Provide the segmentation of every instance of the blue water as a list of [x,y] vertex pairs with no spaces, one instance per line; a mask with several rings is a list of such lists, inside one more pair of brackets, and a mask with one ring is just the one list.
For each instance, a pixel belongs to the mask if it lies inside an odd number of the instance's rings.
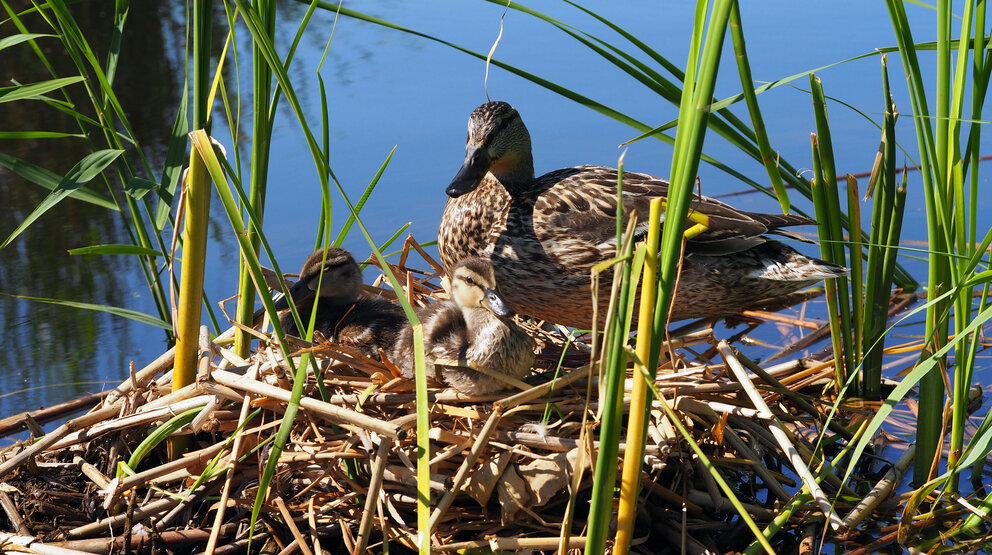
[[[323,70],[330,124],[330,163],[346,192],[356,201],[394,146],[397,150],[363,213],[374,239],[381,243],[404,224],[420,242],[433,241],[445,201],[444,188],[462,163],[467,114],[485,100],[485,62],[428,40],[344,17],[338,19]],[[778,80],[896,44],[882,2],[742,2],[744,30],[754,79],[760,83]],[[676,108],[553,26],[511,9],[503,21],[503,36],[494,56],[654,126],[677,118]],[[622,149],[617,146],[639,135],[636,130],[494,66],[487,81],[489,97],[510,102],[519,110],[532,135],[537,173],[583,163],[615,166]],[[39,384],[36,376],[41,354],[22,353],[23,363],[6,371],[0,382],[10,395],[0,397],[0,417],[66,399],[118,382],[126,376],[128,359],[141,367],[166,349],[161,331],[108,316],[99,316],[87,348],[95,352],[81,368],[71,351],[54,360],[44,359],[48,384],[63,376],[75,386],[22,391]],[[314,246],[321,206],[316,170],[297,119],[283,99],[276,119],[264,230],[284,271],[295,271]],[[828,105],[838,173],[869,171],[879,143],[882,101],[878,55],[819,71],[826,94],[852,106]],[[503,7],[491,3],[454,1],[422,3],[380,1],[356,4],[374,15],[485,54],[498,35]],[[693,15],[690,3],[637,1],[618,3],[595,2],[588,7],[605,15],[676,64],[684,67]],[[798,168],[810,167],[810,132],[815,129],[806,76],[759,96],[772,147]],[[311,128],[319,135],[321,110],[316,71],[334,22],[331,12],[317,11],[289,72]],[[213,302],[232,295],[236,289],[237,246],[216,200],[205,287]],[[625,169],[667,176],[671,165],[671,146],[650,138],[628,146]],[[535,2],[528,5],[634,53],[634,47],[584,13],[559,2]],[[898,126],[900,142],[912,158],[917,152],[902,68],[897,55],[889,59],[893,96],[903,115]],[[708,135],[704,152],[763,184],[767,182],[764,168],[712,133]],[[131,266],[118,275],[125,306],[151,313],[154,309],[139,273]],[[925,240],[920,179],[912,173],[905,239]],[[717,168],[703,164],[699,172],[704,195],[719,195],[747,188]],[[242,141],[250,129],[250,50],[240,49],[240,105]],[[285,53],[306,7],[300,3],[281,4],[279,49]],[[716,96],[723,99],[741,88],[728,36]],[[58,334],[59,309],[4,299],[19,304],[25,319],[52,319],[51,334]],[[777,211],[777,202],[759,193],[731,198],[731,203],[751,211]],[[932,14],[924,8],[909,5],[920,41],[933,39]],[[231,135],[219,102],[215,107],[213,135],[233,153]],[[356,227],[345,243],[361,259],[370,252]],[[335,235],[348,214],[337,193],[333,191]],[[925,278],[925,263],[905,261],[921,280]],[[811,213],[811,205],[798,194],[791,195],[796,207]],[[43,285],[31,282],[22,293],[44,295]],[[4,321],[7,333],[18,333],[18,321]],[[749,119],[742,103],[734,111],[745,120]],[[924,71],[933,74],[931,60],[924,59]],[[177,81],[183,65],[174,63]],[[988,216],[979,228],[989,228]],[[41,337],[38,352],[47,345]]]

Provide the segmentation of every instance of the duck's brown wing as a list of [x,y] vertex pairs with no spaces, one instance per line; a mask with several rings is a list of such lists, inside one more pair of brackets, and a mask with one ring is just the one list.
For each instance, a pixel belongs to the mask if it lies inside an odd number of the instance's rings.
[[[565,267],[588,267],[613,255],[616,247],[616,222],[617,170],[592,165],[554,171],[535,180],[532,232],[551,259]],[[737,210],[722,202],[706,197],[695,196],[690,209],[708,216],[708,229],[691,240],[686,245],[687,252],[709,255],[731,254],[751,248],[765,241],[763,235],[785,226],[814,223],[803,216],[747,213]],[[668,195],[668,181],[645,174],[624,172],[624,213],[627,217],[636,210],[638,223],[635,232],[639,239],[647,235],[650,200]]]

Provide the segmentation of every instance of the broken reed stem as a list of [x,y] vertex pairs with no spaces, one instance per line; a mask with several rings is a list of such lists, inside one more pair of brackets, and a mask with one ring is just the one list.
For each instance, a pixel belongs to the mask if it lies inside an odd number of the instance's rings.
[[915,444],[910,444],[904,453],[873,488],[843,519],[844,525],[852,529],[861,523],[882,502],[887,499],[893,490],[902,480],[903,474],[912,462],[915,456]]
[[20,465],[33,458],[53,445],[61,439],[78,430],[86,428],[115,415],[119,412],[122,404],[119,400],[114,404],[68,421],[40,439],[4,463],[0,464],[0,479]]
[[[156,407],[149,404],[138,409],[134,414],[95,424],[88,428],[68,434],[52,445],[52,449],[64,448],[77,443],[91,440],[106,433],[151,423],[161,420],[166,420],[170,417],[188,410],[204,406],[210,401],[211,395],[195,395],[187,399],[176,402],[166,406]],[[193,393],[194,389],[190,389],[184,392]]]
[[[497,537],[484,540],[460,542],[434,547],[436,551],[465,551],[488,548],[494,552],[508,551],[552,550],[558,547],[559,538],[504,538]],[[586,536],[576,537],[569,537],[567,549],[584,549],[586,544]]]
[[469,453],[465,458],[455,475],[452,488],[442,497],[430,518],[429,530],[433,531],[444,514],[452,504],[456,496],[460,491],[465,478],[474,465],[479,455],[488,444],[496,425],[502,416],[504,409],[501,403],[497,402],[493,407],[493,411],[480,432],[478,438]]
[[104,406],[114,405],[118,400],[132,392],[145,386],[156,376],[172,366],[175,360],[176,349],[172,347],[138,372],[133,377],[126,380],[114,389],[110,391],[104,400]]
[[[786,501],[792,497],[779,482],[760,461],[760,456],[739,437],[736,431],[728,425],[724,431],[724,439],[728,440],[734,448],[738,450],[746,457],[756,462],[753,468],[767,483],[773,494],[781,500]],[[716,408],[712,404],[698,401],[681,395],[675,405],[678,410],[695,413],[705,418],[713,425],[720,421],[721,417]]]
[[[206,555],[214,555],[219,537],[219,531],[224,520],[227,504],[230,494],[240,451],[245,432],[241,432],[235,437],[232,446],[231,457],[225,472],[225,478],[220,499],[214,521],[205,551]],[[251,405],[250,395],[244,394],[238,420],[238,427],[243,426],[248,415]],[[250,379],[256,379],[259,369],[259,362],[250,364],[246,377]]]
[[[794,469],[808,489],[823,513],[827,518],[833,530],[839,532],[846,531],[844,524],[838,515],[834,512],[830,500],[823,492],[812,473],[799,455],[795,445],[789,441],[786,431],[779,420],[775,419],[774,423],[768,429],[788,458]],[[721,340],[717,347],[721,355],[725,360],[751,401],[759,410],[771,414],[770,410],[743,367],[727,343]]]
[[366,552],[372,527],[372,520],[376,513],[375,508],[378,501],[383,481],[384,472],[390,451],[392,447],[392,439],[384,436],[380,441],[372,468],[363,512],[358,534],[359,538],[352,555],[360,555]]
[[18,535],[0,532],[0,545],[5,546],[16,546],[27,552],[42,555],[92,555],[92,553],[87,551],[82,551],[55,546],[43,543],[35,537],[30,535]]
[[209,447],[185,454],[182,458],[170,461],[147,470],[124,478],[114,480],[110,485],[107,496],[104,502],[104,508],[109,510],[118,500],[121,494],[133,488],[144,486],[151,480],[178,470],[186,469],[192,466],[203,466],[225,447],[226,442],[222,441]]
[[106,490],[110,484],[110,479],[94,466],[85,461],[82,457],[75,455],[73,461],[73,463],[79,467],[81,472],[88,478],[101,490]]
[[25,536],[30,536],[31,532],[25,523],[19,512],[15,503],[6,492],[0,490],[0,506],[10,522],[16,533]]
[[57,419],[65,415],[74,413],[86,408],[91,408],[107,396],[110,392],[97,392],[82,397],[40,409],[23,412],[0,419],[0,439],[26,429],[29,421],[33,421],[39,424],[43,424]]
[[314,555],[296,524],[293,516],[282,497],[276,496],[273,501],[295,540],[297,545],[304,555]]

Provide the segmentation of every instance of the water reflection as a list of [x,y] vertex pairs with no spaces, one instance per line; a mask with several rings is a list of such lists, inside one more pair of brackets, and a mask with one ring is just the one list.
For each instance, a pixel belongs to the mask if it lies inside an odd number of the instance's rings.
[[[128,358],[141,355],[145,344],[161,350],[163,332],[104,314],[4,297],[0,302],[0,322],[6,341],[0,357],[4,371],[0,380],[0,414],[4,415],[65,400],[101,388],[93,383],[126,375]],[[154,313],[138,263],[133,258],[109,256],[71,256],[67,251],[81,246],[131,242],[124,214],[69,198],[49,211],[0,253],[0,291],[8,294],[52,298],[126,307]],[[172,38],[183,34],[166,4],[138,2],[131,6],[116,83],[136,83],[115,88],[151,166],[161,165],[180,93],[175,62],[183,57],[169,48],[183,47]],[[0,151],[63,175],[90,151],[83,138],[0,141]],[[6,130],[80,131],[72,117],[39,102],[0,103],[0,118]],[[0,232],[5,237],[48,195],[48,191],[0,168],[0,202],[7,210]],[[73,3],[72,12],[99,59],[106,58],[115,4],[105,2]],[[42,81],[52,77],[26,43],[6,50],[0,58],[0,74],[21,84]],[[71,76],[78,72],[55,38],[41,38],[37,41],[58,76]],[[92,107],[81,84],[70,88],[75,109],[93,118]],[[23,22],[36,33],[49,31],[38,17],[26,17]],[[105,183],[94,179],[90,187],[109,198]],[[46,384],[70,385],[17,392]]]

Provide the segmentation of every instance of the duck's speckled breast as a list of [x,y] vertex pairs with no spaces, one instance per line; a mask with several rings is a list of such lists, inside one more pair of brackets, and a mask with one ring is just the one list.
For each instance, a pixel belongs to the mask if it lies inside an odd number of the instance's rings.
[[457,198],[449,198],[444,211],[438,234],[438,247],[442,263],[447,270],[463,259],[476,256],[488,258],[491,251],[491,234],[498,221],[505,221],[507,208],[511,197],[499,183],[487,177],[475,191]]

